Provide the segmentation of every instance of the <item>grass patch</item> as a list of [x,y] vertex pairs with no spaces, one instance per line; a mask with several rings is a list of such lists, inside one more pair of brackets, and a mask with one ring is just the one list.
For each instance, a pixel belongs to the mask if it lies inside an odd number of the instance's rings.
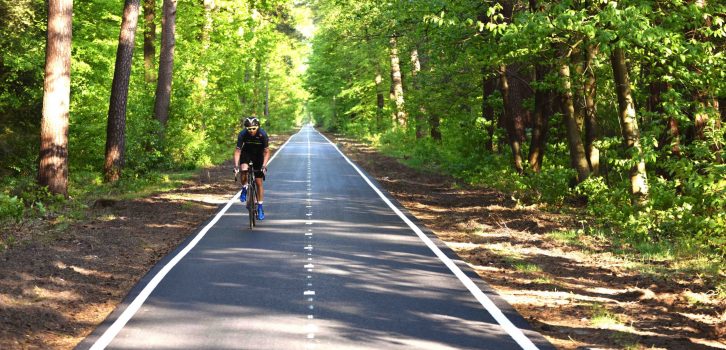
[[554,231],[546,234],[549,238],[559,242],[565,243],[571,245],[581,245],[580,239],[582,235],[580,230],[563,230],[561,231]]
[[591,323],[593,327],[606,329],[621,328],[625,326],[622,320],[622,317],[609,311],[603,305],[597,304],[593,304],[591,308]]
[[181,204],[181,206],[182,208],[187,209],[191,209],[196,207],[200,205],[196,203],[191,201],[186,201]]
[[177,188],[191,180],[199,170],[181,170],[161,173],[156,172],[143,175],[131,175],[123,178],[113,184],[103,183],[101,175],[95,172],[82,172],[74,176],[71,183],[71,197],[75,198],[81,201],[88,202],[98,198],[103,198],[117,200],[130,200],[145,197],[155,193],[170,191]]
[[[69,181],[69,198],[51,195],[47,189],[37,186],[34,178],[28,176],[4,179],[0,184],[0,193],[5,201],[8,211],[17,207],[16,203],[20,203],[18,214],[13,211],[10,219],[0,220],[0,231],[8,234],[0,234],[0,252],[9,249],[21,242],[32,241],[50,244],[64,234],[77,221],[87,219],[91,212],[87,209],[99,199],[119,201],[146,197],[155,193],[170,191],[190,182],[199,170],[185,170],[149,173],[144,175],[128,174],[114,184],[104,183],[101,172],[81,169],[72,169]],[[34,227],[32,234],[25,233],[19,236],[10,235],[13,225],[19,222]],[[101,214],[100,220],[109,221],[117,219],[106,214]]]
[[525,273],[537,273],[542,272],[542,269],[537,265],[533,263],[522,262],[514,263],[514,267],[517,271]]
[[506,262],[516,270],[516,271],[524,273],[537,273],[542,272],[541,267],[534,263],[527,262],[518,256],[512,255],[504,258]]

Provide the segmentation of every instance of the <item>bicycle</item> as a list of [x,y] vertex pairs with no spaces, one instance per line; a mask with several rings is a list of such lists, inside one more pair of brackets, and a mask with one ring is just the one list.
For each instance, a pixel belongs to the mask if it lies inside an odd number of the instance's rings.
[[[248,164],[247,177],[247,194],[246,207],[248,211],[249,215],[249,228],[252,229],[256,224],[256,220],[258,212],[257,207],[258,203],[257,194],[257,187],[255,177],[255,172],[253,167],[253,163],[251,160]],[[235,177],[235,183],[237,180],[237,174]]]

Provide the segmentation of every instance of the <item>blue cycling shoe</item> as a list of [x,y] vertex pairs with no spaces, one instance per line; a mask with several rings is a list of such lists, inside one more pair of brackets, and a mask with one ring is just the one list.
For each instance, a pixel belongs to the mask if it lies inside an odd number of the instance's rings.
[[263,205],[262,204],[258,204],[257,209],[258,216],[257,219],[260,220],[264,220],[265,217],[263,209]]
[[245,187],[243,187],[240,196],[240,201],[243,203],[245,203],[247,198],[247,188]]

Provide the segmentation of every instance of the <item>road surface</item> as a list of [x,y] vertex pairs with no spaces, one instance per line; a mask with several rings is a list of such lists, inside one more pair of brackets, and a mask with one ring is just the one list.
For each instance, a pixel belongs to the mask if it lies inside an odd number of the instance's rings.
[[153,268],[125,300],[94,333],[79,345],[78,349],[463,349],[553,349],[542,336],[531,330],[524,320],[428,230],[420,228],[418,222],[311,126],[305,126],[281,148],[270,163],[264,205],[267,218],[253,230],[247,229],[247,212],[236,196],[197,233]]

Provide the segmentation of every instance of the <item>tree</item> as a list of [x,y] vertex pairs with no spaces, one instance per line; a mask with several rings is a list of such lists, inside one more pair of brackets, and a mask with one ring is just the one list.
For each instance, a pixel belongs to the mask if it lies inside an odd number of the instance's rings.
[[599,174],[600,162],[599,149],[594,145],[599,133],[597,117],[596,92],[597,83],[595,73],[595,58],[598,52],[598,48],[593,45],[588,45],[586,51],[586,59],[584,63],[585,80],[584,85],[585,121],[584,119],[585,129],[585,149],[591,172],[595,175]]
[[570,68],[567,62],[563,62],[560,66],[560,76],[563,83],[562,101],[564,114],[564,120],[566,128],[571,163],[577,172],[577,179],[578,183],[584,181],[589,175],[589,166],[586,157],[579,126],[576,120],[572,89],[571,85]]
[[145,78],[147,82],[151,82],[155,81],[156,77],[154,73],[155,48],[156,34],[155,16],[156,12],[156,0],[144,0],[144,4],[143,8],[144,12],[144,60]]
[[163,7],[162,30],[162,37],[157,85],[155,97],[154,115],[164,128],[168,121],[172,87],[175,41],[176,22],[177,0],[163,0]]
[[648,198],[648,187],[645,163],[640,142],[640,133],[636,117],[636,112],[631,90],[624,50],[619,47],[615,47],[611,54],[611,63],[613,71],[619,108],[618,113],[620,119],[622,136],[627,150],[633,164],[630,168],[630,178],[632,199],[634,204],[639,205],[644,205]]
[[404,105],[404,92],[402,80],[401,70],[399,62],[398,45],[396,36],[391,36],[390,41],[391,79],[391,98],[392,98],[396,108],[394,119],[398,124],[400,126],[405,126],[407,123],[407,117]]
[[48,0],[48,21],[43,105],[40,132],[40,150],[38,174],[38,183],[42,186],[47,186],[50,192],[55,194],[68,195],[68,135],[70,96],[70,79],[73,0]]
[[104,177],[107,182],[114,182],[119,179],[124,163],[126,114],[129,82],[134,46],[134,41],[139,11],[139,0],[126,0],[124,7],[118,46],[108,114],[106,146],[105,154]]

